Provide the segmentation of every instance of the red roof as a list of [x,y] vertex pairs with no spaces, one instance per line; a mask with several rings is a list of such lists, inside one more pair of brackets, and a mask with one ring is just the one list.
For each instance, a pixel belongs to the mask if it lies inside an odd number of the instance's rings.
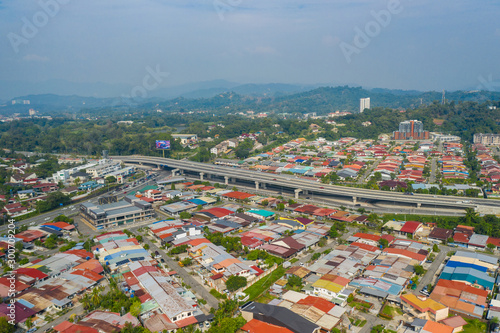
[[250,333],[267,333],[271,332],[276,333],[294,333],[288,329],[283,327],[270,324],[260,321],[256,319],[252,319],[244,325],[241,329],[242,331]]
[[44,223],[44,225],[48,225],[53,226],[66,230],[71,230],[75,229],[75,226],[67,223],[66,222],[58,221],[60,222]]
[[253,248],[254,248],[263,244],[263,242],[259,240],[252,237],[244,236],[242,237],[241,238],[241,244],[248,247]]
[[217,273],[219,274],[212,275],[210,278],[210,279],[215,280],[222,278],[224,276],[223,273]]
[[98,333],[99,331],[97,329],[90,327],[77,324],[73,324],[73,325],[63,331],[59,331],[62,333]]
[[469,240],[469,235],[464,233],[456,232],[455,232],[453,237],[454,241],[454,242],[459,243],[463,243],[468,244]]
[[366,233],[359,233],[359,232],[355,234],[354,233],[353,237],[356,237],[364,239],[371,240],[377,242],[379,241],[381,237],[380,236]]
[[127,285],[131,286],[139,284],[139,282],[137,278],[136,278],[132,272],[126,272],[122,274],[122,275],[124,279],[127,284]]
[[496,247],[500,247],[500,238],[489,237],[487,241],[487,244],[492,244],[496,246]]
[[243,200],[254,196],[253,194],[245,193],[245,192],[234,191],[222,195],[225,197],[239,200]]
[[379,249],[375,246],[370,245],[363,243],[358,242],[354,242],[350,245],[358,247],[362,249],[364,249],[368,251],[373,252]]
[[330,311],[335,305],[327,300],[320,297],[314,296],[307,296],[307,297],[297,302],[297,304],[307,305],[312,306],[326,313]]
[[256,276],[258,276],[262,274],[263,272],[264,274],[264,271],[258,267],[254,265],[250,266],[250,267],[257,271]]
[[99,274],[91,270],[87,269],[83,270],[76,270],[70,274],[75,275],[79,275],[87,278],[96,282],[102,279],[104,277]]
[[391,235],[385,234],[381,236],[382,239],[386,239],[389,243],[390,244],[394,241],[395,237]]
[[47,277],[48,275],[37,269],[33,268],[17,268],[16,270],[17,274],[20,274],[28,276],[34,278],[43,279]]
[[56,331],[61,332],[67,329],[68,328],[74,324],[68,321],[63,321],[63,322],[57,325],[53,328]]
[[417,230],[422,224],[421,222],[413,221],[407,221],[403,226],[400,231],[406,233],[414,234]]
[[384,252],[393,254],[397,254],[403,256],[409,257],[409,258],[417,260],[422,261],[426,259],[426,255],[421,254],[413,252],[408,250],[395,248],[388,248],[384,249]]
[[99,261],[95,259],[91,259],[81,264],[74,267],[74,270],[91,270],[96,273],[99,274],[103,272],[103,268]]
[[[0,294],[1,297],[7,297],[9,292],[8,289],[10,289],[10,281],[8,278],[4,277],[0,277],[0,284],[5,286],[8,288],[4,291],[7,292],[3,295]],[[15,279],[15,291],[18,292],[22,291],[30,287],[31,286]]]
[[43,232],[38,230],[27,230],[15,235],[16,238],[20,238],[21,239],[25,242],[31,242],[35,240],[43,237],[47,235]]
[[73,254],[80,257],[80,258],[85,259],[88,257],[90,258],[94,258],[94,257],[93,253],[87,251],[82,249],[74,249],[66,251],[63,253]]
[[153,203],[155,201],[151,198],[145,197],[141,197],[140,199],[149,203]]
[[194,316],[192,316],[176,321],[175,324],[180,328],[197,323],[198,322]]
[[212,208],[199,211],[199,213],[209,213],[219,218],[229,215],[234,214],[234,211],[229,210],[224,208],[216,207]]

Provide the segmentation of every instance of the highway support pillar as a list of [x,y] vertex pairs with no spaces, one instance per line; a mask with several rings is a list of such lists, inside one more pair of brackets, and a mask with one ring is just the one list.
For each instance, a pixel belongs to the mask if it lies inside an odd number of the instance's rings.
[[417,208],[421,208],[421,203],[417,203]]
[[173,169],[171,172],[172,176],[176,176],[176,173],[181,170],[177,169]]
[[353,195],[352,200],[353,198],[353,203],[356,204],[357,202],[357,197],[354,197]]
[[299,197],[299,195],[302,190],[303,189],[295,189],[294,193],[295,191],[295,199],[298,199]]
[[227,176],[224,176],[225,181],[225,185],[228,185],[230,180],[231,179]]
[[203,181],[204,179],[204,177],[205,173],[201,172],[200,173],[200,180]]
[[257,181],[255,181],[255,189],[258,190],[259,190],[259,182]]

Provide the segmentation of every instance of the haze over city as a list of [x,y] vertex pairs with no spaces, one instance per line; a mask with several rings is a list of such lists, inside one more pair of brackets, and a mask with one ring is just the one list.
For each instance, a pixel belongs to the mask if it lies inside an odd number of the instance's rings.
[[[278,83],[340,85],[346,84],[371,88],[411,89],[420,90],[497,89],[500,72],[496,57],[489,56],[500,52],[500,30],[497,22],[500,6],[497,1],[413,1],[405,0],[383,1],[247,1],[141,1],[33,1],[0,1],[0,63],[2,98],[13,98],[17,94],[23,94],[59,91],[43,91],[43,85],[59,87],[66,81],[87,84],[101,82],[119,86],[118,91],[127,93],[133,85],[141,84],[149,68],[166,73],[159,83],[161,87],[221,79],[241,83]],[[42,82],[39,86],[24,82]],[[96,91],[96,97],[104,94]]]

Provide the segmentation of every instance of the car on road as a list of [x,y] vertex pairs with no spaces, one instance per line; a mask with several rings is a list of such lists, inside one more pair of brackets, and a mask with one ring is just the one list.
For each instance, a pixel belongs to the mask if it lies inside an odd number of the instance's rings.
[[30,225],[32,226],[36,224],[36,222],[31,222]]
[[318,188],[323,189],[325,188],[321,186]]
[[44,219],[46,220],[44,221],[48,221],[50,218],[50,217],[48,217]]
[[124,191],[123,194],[126,194],[128,192]]

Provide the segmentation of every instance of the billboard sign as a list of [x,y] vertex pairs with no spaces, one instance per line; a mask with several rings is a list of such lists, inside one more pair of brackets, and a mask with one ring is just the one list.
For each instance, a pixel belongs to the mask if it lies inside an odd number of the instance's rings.
[[170,149],[170,141],[168,140],[156,140],[156,148],[159,149]]

